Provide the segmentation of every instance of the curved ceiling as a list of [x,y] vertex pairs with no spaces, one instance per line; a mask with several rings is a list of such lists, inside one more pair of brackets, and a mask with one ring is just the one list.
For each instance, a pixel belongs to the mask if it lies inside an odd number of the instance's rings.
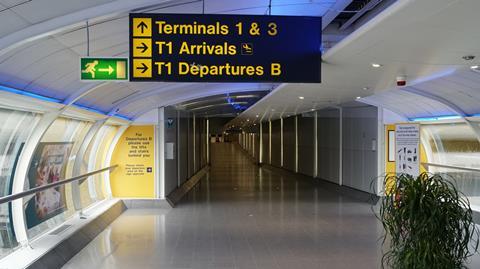
[[[381,107],[387,108],[408,118],[459,114],[470,115],[480,113],[480,74],[469,69],[471,65],[477,65],[480,61],[480,34],[478,30],[478,10],[480,10],[480,0],[399,0],[362,26],[323,55],[322,74],[322,84],[284,84],[243,113],[231,123],[244,122],[248,119],[255,119],[257,115],[262,115],[261,119],[274,119],[290,114],[296,114],[331,106],[337,106],[357,99]],[[407,76],[408,87],[403,89],[396,86],[396,77],[400,75]],[[462,58],[468,55],[477,56],[473,61],[467,61]],[[381,68],[373,68],[372,63],[382,64]]]
[[[0,0],[0,46],[0,80],[2,85],[67,102],[74,100],[76,104],[92,108],[107,114],[121,114],[133,119],[153,108],[168,105],[172,105],[190,100],[224,93],[252,91],[268,91],[278,86],[274,84],[246,83],[239,84],[227,83],[87,83],[79,81],[79,56],[127,57],[129,48],[128,40],[128,12],[186,13],[201,13],[203,9],[208,13],[253,14],[266,14],[269,1],[248,0],[238,1],[211,0],[199,1],[192,0],[188,1],[108,0],[91,0],[77,1],[55,0]],[[330,13],[338,13],[338,3],[347,1],[301,0],[275,0],[272,6],[272,15],[299,15],[320,16]],[[86,23],[87,19],[90,41],[87,47]]]

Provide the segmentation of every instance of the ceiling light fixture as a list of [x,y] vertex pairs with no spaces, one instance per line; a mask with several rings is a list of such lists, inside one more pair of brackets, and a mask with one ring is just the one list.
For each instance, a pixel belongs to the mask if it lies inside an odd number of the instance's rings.
[[259,116],[257,113],[256,117],[258,118]]
[[472,70],[476,70],[480,68],[479,67],[478,65],[474,65],[470,67]]
[[302,96],[297,97],[301,100],[303,100],[305,98]]
[[361,98],[362,97],[358,96],[357,95],[356,100],[361,99]]
[[383,66],[383,65],[376,63],[372,63],[371,66],[375,68],[379,68]]
[[368,91],[366,90],[370,90],[370,88],[368,87],[363,87],[363,90]]

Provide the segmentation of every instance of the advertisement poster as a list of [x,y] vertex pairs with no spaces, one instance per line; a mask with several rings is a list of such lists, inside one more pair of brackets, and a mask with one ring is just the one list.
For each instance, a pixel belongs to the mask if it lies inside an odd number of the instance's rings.
[[152,198],[156,195],[154,194],[155,186],[154,182],[155,178],[155,159],[154,126],[148,125],[143,126],[131,126],[122,134],[115,147],[111,161],[111,165],[119,165],[110,173],[110,184],[112,191],[113,197],[148,198]]
[[402,173],[411,175],[415,177],[420,174],[420,151],[419,147],[420,141],[420,126],[417,124],[401,124],[396,126],[395,138],[396,144],[395,151],[396,149],[396,172],[400,174]]
[[[60,142],[58,143],[40,143],[33,157],[28,173],[28,180],[30,188],[37,187],[56,182],[65,179],[65,172],[68,161],[73,145],[71,142]],[[48,189],[37,193],[28,203],[26,210],[27,228],[31,228],[61,213],[66,209],[65,194],[64,186],[57,187]]]

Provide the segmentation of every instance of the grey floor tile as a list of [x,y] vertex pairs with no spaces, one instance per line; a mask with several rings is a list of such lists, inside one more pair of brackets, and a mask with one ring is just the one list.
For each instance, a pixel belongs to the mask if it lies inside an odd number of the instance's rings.
[[[257,167],[232,144],[214,144],[212,148],[212,166],[210,171],[175,209],[129,209],[65,265],[66,269],[96,268],[101,269],[145,268],[176,269],[316,269],[373,269],[380,268],[381,245],[378,239],[382,233],[382,227],[373,214],[370,205],[322,188],[301,177]],[[472,257],[469,268],[480,268],[480,256]]]

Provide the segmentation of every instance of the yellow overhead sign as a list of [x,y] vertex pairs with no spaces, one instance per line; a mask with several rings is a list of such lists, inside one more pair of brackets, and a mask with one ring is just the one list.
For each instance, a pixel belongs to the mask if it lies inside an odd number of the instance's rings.
[[131,13],[130,18],[130,64],[131,81],[214,82],[302,82],[319,83],[321,75],[321,17],[280,16],[175,14]]
[[132,33],[133,37],[151,37],[152,35],[152,19],[150,18],[134,18],[133,21],[133,26]]
[[132,46],[133,52],[133,56],[136,57],[151,57],[152,55],[152,40],[147,38],[136,38],[134,39],[133,40],[133,48]]

